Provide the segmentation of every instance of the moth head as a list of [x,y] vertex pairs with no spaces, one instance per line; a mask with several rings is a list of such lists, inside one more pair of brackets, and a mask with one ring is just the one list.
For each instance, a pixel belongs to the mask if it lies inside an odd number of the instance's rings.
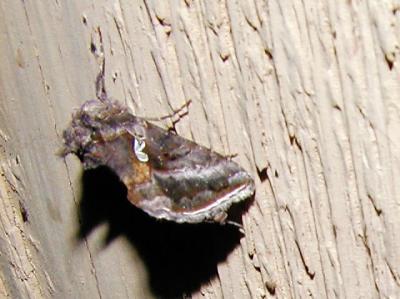
[[60,152],[60,156],[65,156],[71,153],[75,154],[86,164],[85,154],[89,152],[94,144],[99,141],[110,140],[122,133],[121,131],[127,131],[123,124],[132,124],[135,120],[128,110],[116,101],[106,100],[108,101],[91,100],[86,102],[76,111],[73,114],[71,122],[67,129],[64,130],[63,135],[63,141],[64,145]]

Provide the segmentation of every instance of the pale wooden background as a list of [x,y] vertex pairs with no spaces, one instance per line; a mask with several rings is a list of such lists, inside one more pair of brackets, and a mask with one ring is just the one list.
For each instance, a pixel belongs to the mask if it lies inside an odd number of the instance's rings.
[[[139,1],[26,1],[3,0],[0,4],[0,144],[1,153],[0,202],[0,298],[166,298],[188,296],[195,298],[390,298],[400,297],[400,78],[399,73],[400,3],[396,1]],[[107,175],[85,175],[87,204],[82,206],[82,167],[75,157],[59,158],[56,154],[61,145],[62,130],[67,126],[74,108],[95,96],[94,81],[99,68],[91,49],[100,47],[96,27],[102,30],[106,62],[106,84],[110,96],[128,104],[137,115],[149,117],[163,116],[191,99],[190,112],[175,125],[178,133],[223,154],[237,154],[236,160],[254,176],[257,186],[255,201],[243,217],[245,235],[242,239],[229,228],[206,225],[191,227],[156,223],[121,201],[114,203],[115,185]]]

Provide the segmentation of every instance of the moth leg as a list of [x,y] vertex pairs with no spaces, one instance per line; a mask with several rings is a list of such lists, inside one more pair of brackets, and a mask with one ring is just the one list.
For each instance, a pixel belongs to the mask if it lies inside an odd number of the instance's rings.
[[240,232],[244,234],[244,229],[242,225],[236,222],[228,220],[227,222],[226,220],[226,224],[234,226],[238,228]]
[[230,154],[223,156],[226,158],[230,160],[231,160],[239,155],[236,153],[232,154]]
[[[173,112],[169,114],[164,116],[159,117],[149,118],[145,117],[146,121],[159,121],[167,119],[172,119],[176,116],[178,116],[178,120],[172,120],[172,123],[175,124],[179,119],[188,114],[188,108],[192,101],[190,100],[189,100],[177,109],[172,111]],[[185,108],[185,112],[184,110]]]
[[213,219],[214,221],[223,225],[231,225],[239,229],[240,232],[244,233],[244,231],[243,226],[239,223],[231,220],[227,220],[228,214],[225,212],[222,211],[215,215]]
[[227,223],[226,219],[227,221],[228,214],[226,212],[222,211],[218,212],[213,218],[214,218],[213,220],[218,223],[222,224],[226,224]]

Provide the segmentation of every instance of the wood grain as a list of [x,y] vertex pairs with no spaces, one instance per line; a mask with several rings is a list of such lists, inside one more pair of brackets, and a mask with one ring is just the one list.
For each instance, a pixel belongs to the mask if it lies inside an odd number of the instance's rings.
[[[0,297],[19,298],[171,298],[191,295],[195,298],[394,298],[400,296],[400,189],[399,178],[400,138],[399,7],[395,1],[170,1],[15,1],[5,0],[0,3],[0,229]],[[179,134],[223,154],[238,154],[234,159],[255,177],[257,185],[255,200],[243,217],[245,236],[240,238],[230,228],[177,226],[154,222],[115,199],[105,200],[101,193],[121,192],[108,174],[82,174],[82,167],[75,157],[60,158],[57,154],[62,142],[61,135],[70,120],[72,110],[95,95],[95,79],[99,69],[97,55],[101,55],[98,28],[102,31],[106,72],[106,87],[110,96],[127,104],[138,116],[155,117],[166,115],[191,99],[190,112],[175,125]],[[171,127],[171,120],[160,123]]]

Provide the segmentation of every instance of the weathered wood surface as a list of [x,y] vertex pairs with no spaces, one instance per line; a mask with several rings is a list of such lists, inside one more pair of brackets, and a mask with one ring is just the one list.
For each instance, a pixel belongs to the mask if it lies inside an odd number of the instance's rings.
[[[0,298],[161,298],[193,294],[193,298],[325,298],[394,298],[400,296],[400,167],[400,82],[399,65],[400,9],[396,1],[170,1],[117,1],[9,1],[0,2],[0,147],[1,151],[0,208]],[[243,217],[245,236],[240,239],[231,228],[210,226],[188,227],[153,222],[121,200],[113,198],[119,188],[106,173],[85,174],[82,188],[82,167],[75,157],[59,158],[56,154],[61,145],[62,130],[67,126],[74,107],[95,96],[94,81],[99,68],[92,52],[99,49],[98,27],[102,30],[106,63],[106,83],[109,95],[128,104],[137,115],[150,117],[163,116],[191,99],[190,112],[175,125],[178,133],[223,154],[238,154],[234,159],[254,175],[257,185],[255,200]]]

